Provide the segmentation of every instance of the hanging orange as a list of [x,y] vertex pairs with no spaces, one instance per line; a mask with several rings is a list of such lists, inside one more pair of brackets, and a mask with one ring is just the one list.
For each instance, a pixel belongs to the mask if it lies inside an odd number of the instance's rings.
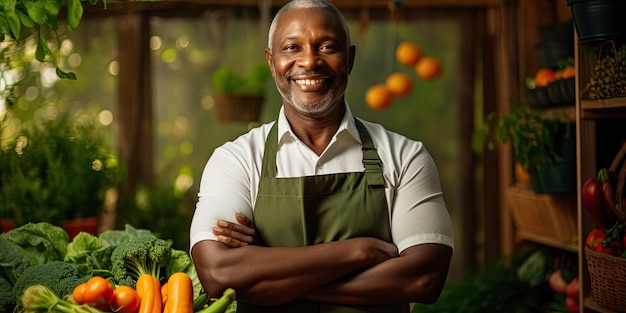
[[401,97],[407,96],[411,92],[412,88],[412,78],[408,75],[404,73],[400,72],[394,72],[387,77],[385,84],[387,88],[396,96]]
[[413,43],[405,41],[400,43],[396,47],[395,53],[397,62],[405,66],[411,67],[416,65],[419,60],[423,56],[421,48],[417,45]]
[[433,80],[439,76],[441,72],[441,65],[438,59],[433,57],[422,57],[417,63],[415,67],[415,71],[419,77],[425,80]]
[[371,109],[379,111],[386,109],[391,105],[393,98],[393,93],[383,84],[378,84],[370,87],[366,92],[365,99],[367,104]]

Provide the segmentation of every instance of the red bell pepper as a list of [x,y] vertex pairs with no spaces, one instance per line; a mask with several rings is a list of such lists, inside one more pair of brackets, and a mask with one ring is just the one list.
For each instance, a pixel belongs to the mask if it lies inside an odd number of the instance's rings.
[[586,180],[582,188],[582,203],[596,225],[603,229],[611,228],[615,224],[615,220],[612,220],[608,213],[608,210],[603,190],[602,183],[594,177],[591,177]]

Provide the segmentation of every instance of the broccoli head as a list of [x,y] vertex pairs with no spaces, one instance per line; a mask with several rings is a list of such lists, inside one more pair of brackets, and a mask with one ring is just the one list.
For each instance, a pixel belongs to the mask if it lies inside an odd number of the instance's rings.
[[16,302],[14,296],[12,292],[12,287],[10,283],[4,278],[0,275],[0,312],[13,312]]
[[138,278],[143,274],[148,274],[161,279],[161,274],[165,274],[165,268],[171,256],[171,246],[166,240],[151,236],[141,236],[122,243],[116,246],[111,255],[111,273],[116,281],[119,285],[127,285],[134,287]]
[[16,298],[18,304],[21,303],[21,298],[26,288],[32,285],[43,285],[48,287],[61,298],[72,294],[73,290],[80,284],[86,282],[90,277],[82,275],[74,264],[58,260],[44,264],[31,266],[25,269],[17,279],[13,289],[13,293]]

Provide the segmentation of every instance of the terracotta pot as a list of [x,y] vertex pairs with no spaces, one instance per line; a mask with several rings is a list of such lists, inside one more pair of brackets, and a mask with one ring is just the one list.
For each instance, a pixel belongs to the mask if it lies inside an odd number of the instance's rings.
[[15,227],[14,221],[10,219],[0,219],[1,232],[3,233],[7,232]]
[[91,217],[89,218],[79,218],[70,220],[66,220],[61,223],[61,227],[66,230],[68,234],[70,242],[79,232],[86,232],[90,234],[97,234],[98,221],[98,217]]
[[215,95],[215,106],[218,122],[257,122],[260,116],[265,98],[258,96],[245,96],[223,95]]

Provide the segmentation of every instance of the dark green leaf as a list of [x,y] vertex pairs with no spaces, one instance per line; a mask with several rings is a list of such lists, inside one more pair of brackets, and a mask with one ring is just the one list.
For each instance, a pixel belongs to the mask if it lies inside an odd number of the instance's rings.
[[38,43],[36,49],[35,56],[36,60],[40,61],[41,62],[46,62],[47,58],[51,55],[51,51],[50,50],[46,39],[41,36],[41,31],[39,31],[39,38]]
[[57,16],[62,6],[62,1],[60,0],[37,0],[42,3],[43,8],[47,15],[52,16]]
[[67,0],[67,16],[68,24],[71,29],[76,29],[80,23],[81,20],[83,15],[83,8],[81,2],[81,0]]
[[20,19],[21,23],[26,27],[30,28],[35,27],[35,24],[33,20],[25,13],[20,10],[16,10],[17,14]]
[[56,69],[56,73],[59,78],[71,80],[76,80],[77,78],[74,72],[66,72],[62,71],[58,66]]
[[2,8],[2,11],[7,12],[14,11],[17,3],[17,0],[3,0],[1,1],[0,2],[0,8]]
[[42,1],[23,1],[19,3],[23,4],[29,17],[37,24],[42,25],[47,22],[47,15],[45,5]]
[[[10,32],[7,20],[5,15],[4,12],[0,12],[0,32],[1,30],[3,34],[7,34],[10,33]],[[4,41],[4,39],[3,37],[0,41]]]
[[12,37],[16,39],[17,40],[19,40],[20,36],[21,27],[21,23],[19,18],[15,11],[8,11],[10,12],[6,12],[6,17],[7,21]]
[[57,16],[50,16],[49,15],[47,24],[49,25],[51,29],[56,31],[57,30],[59,29],[59,24],[57,18]]

